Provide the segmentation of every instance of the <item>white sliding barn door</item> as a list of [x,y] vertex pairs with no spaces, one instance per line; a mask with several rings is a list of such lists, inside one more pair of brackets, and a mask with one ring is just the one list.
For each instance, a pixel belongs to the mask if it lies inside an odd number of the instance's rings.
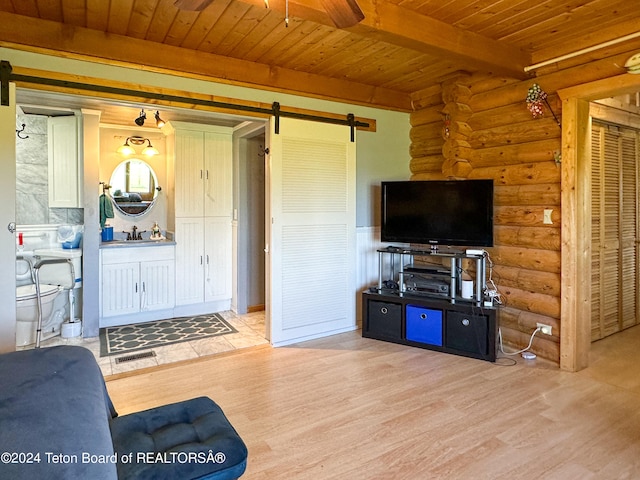
[[270,342],[277,346],[355,329],[355,143],[350,141],[350,128],[343,126],[280,118],[280,134],[275,134],[273,118],[271,124],[268,182],[268,209],[267,218],[268,237],[267,257],[268,285],[267,323],[270,327]]

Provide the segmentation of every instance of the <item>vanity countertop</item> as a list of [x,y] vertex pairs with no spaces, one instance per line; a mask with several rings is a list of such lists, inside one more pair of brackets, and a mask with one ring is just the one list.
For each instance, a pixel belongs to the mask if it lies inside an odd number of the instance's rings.
[[118,240],[103,242],[100,243],[100,249],[111,248],[129,248],[144,247],[167,246],[176,245],[176,241],[167,239],[157,240],[146,239],[144,240]]

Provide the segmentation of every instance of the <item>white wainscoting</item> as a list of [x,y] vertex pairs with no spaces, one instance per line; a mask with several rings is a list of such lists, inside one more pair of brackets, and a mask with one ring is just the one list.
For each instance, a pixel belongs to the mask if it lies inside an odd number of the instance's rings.
[[373,285],[377,285],[378,279],[378,255],[377,251],[382,245],[380,241],[380,227],[357,227],[356,232],[357,237],[356,241],[357,245],[357,273],[356,277],[357,283],[357,291],[361,292],[369,287]]
[[[379,277],[379,256],[377,250],[382,248],[386,248],[389,244],[380,242],[380,227],[374,226],[372,227],[357,227],[356,232],[357,254],[357,279],[356,318],[358,326],[362,327],[362,292],[373,286],[377,286]],[[391,255],[383,255],[383,280],[388,280],[391,275]],[[406,246],[403,243],[396,246]]]
[[356,277],[357,284],[356,293],[356,323],[360,329],[362,326],[362,292],[372,285],[377,284],[378,278],[378,256],[377,249],[379,248],[380,227],[357,227],[356,232],[356,244],[357,254]]

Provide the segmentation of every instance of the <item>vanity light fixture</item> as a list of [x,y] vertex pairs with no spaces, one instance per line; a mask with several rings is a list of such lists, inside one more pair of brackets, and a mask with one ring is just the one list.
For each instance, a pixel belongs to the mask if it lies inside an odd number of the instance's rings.
[[154,156],[159,154],[159,152],[156,148],[152,146],[150,141],[147,137],[148,146],[143,149],[142,154],[149,157]]
[[136,125],[141,126],[143,126],[145,122],[146,118],[146,114],[144,110],[145,109],[142,109],[138,117],[134,120]]
[[135,149],[129,144],[138,146],[143,145],[147,142],[149,144],[142,150],[142,154],[148,156],[154,156],[159,154],[159,152],[151,143],[149,138],[138,136],[132,136],[127,138],[124,144],[117,149],[117,153],[126,156],[132,155],[136,153]]
[[130,145],[129,146],[129,142],[130,138],[127,138],[124,144],[117,149],[117,153],[122,155],[124,156],[128,156],[134,154],[135,152],[134,148]]
[[159,112],[160,111],[156,111],[155,116],[156,125],[158,128],[162,128],[165,124],[166,122],[160,117]]

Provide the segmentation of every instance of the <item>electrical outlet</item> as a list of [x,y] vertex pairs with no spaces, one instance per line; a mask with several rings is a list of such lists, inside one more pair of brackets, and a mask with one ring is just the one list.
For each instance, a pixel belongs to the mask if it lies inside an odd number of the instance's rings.
[[540,328],[540,331],[544,334],[548,335],[552,335],[552,328],[550,325],[539,323],[537,323],[537,328]]

